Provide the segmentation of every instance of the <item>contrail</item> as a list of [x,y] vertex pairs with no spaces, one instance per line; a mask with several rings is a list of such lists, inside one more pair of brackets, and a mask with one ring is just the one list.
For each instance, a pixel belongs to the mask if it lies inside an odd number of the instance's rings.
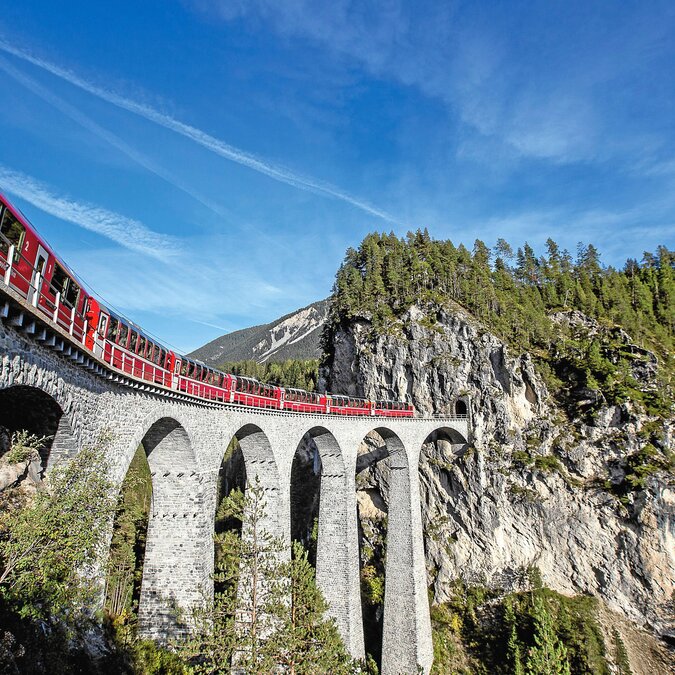
[[99,125],[79,110],[64,100],[9,64],[4,58],[0,57],[0,68],[23,86],[93,134],[104,140],[144,168],[171,185],[182,191],[216,214],[222,217],[239,229],[253,234],[268,241],[272,245],[291,251],[288,245],[271,237],[259,229],[244,223],[234,223],[234,218],[227,210],[198,193],[178,178],[154,162],[145,155],[129,145],[113,133]]
[[79,203],[68,198],[56,195],[46,186],[27,175],[0,165],[0,187],[32,204],[43,211],[107,238],[126,248],[166,261],[175,256],[177,249],[176,243],[172,237],[154,232],[138,221],[91,204]]
[[257,157],[225,142],[197,128],[182,122],[145,104],[127,98],[89,82],[70,71],[18,48],[0,39],[0,50],[35,66],[102,100],[141,117],[187,138],[216,154],[279,181],[303,190],[343,201],[365,212],[394,224],[404,225],[390,214],[370,204],[351,195],[328,183],[295,173],[283,167]]

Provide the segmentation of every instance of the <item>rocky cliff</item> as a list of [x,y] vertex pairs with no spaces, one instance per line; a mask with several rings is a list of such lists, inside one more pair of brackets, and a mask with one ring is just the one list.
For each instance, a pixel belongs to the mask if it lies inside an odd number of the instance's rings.
[[[374,335],[367,317],[331,328],[332,353],[323,367],[323,387],[369,397],[408,399],[423,413],[451,412],[458,398],[469,402],[473,433],[467,445],[457,446],[441,438],[424,446],[420,462],[425,545],[430,584],[436,603],[446,600],[456,579],[510,590],[522,588],[527,569],[539,568],[544,585],[565,594],[587,593],[600,597],[609,607],[659,635],[674,637],[673,611],[675,571],[675,482],[666,462],[672,461],[673,421],[647,417],[635,404],[606,405],[600,392],[576,389],[572,380],[565,405],[550,394],[530,354],[516,354],[459,307],[423,309],[414,306],[383,335]],[[361,480],[360,509],[386,511],[388,475],[385,462],[368,469]],[[618,337],[623,353],[635,354],[631,365],[645,391],[655,386],[656,358],[633,344],[623,331]],[[600,332],[604,329],[577,312],[555,316],[561,331]],[[385,504],[378,506],[373,490],[382,494]]]

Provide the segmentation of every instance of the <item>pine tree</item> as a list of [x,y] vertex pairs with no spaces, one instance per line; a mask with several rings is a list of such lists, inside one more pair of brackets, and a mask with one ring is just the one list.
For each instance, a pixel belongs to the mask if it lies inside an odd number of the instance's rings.
[[293,556],[288,568],[288,577],[290,585],[290,605],[282,617],[282,622],[271,638],[271,643],[276,654],[274,661],[292,674],[308,675],[320,672],[346,674],[353,672],[353,667],[333,621],[329,621],[324,618],[327,605],[315,582],[315,572],[308,559],[308,553],[299,542],[293,544]]
[[545,604],[544,600],[539,596],[534,597],[532,611],[532,616],[534,623],[534,645],[528,651],[524,672],[528,675],[570,675],[570,666],[565,645],[559,640],[554,630],[552,617]]
[[520,642],[518,638],[515,610],[513,606],[513,600],[509,598],[505,603],[505,613],[504,620],[506,627],[509,632],[509,638],[507,646],[507,661],[513,675],[525,675],[522,659],[522,652]]
[[194,674],[215,675],[236,672],[261,675],[279,671],[300,674],[327,672],[342,674],[355,672],[352,662],[343,645],[334,622],[323,617],[327,606],[314,581],[314,572],[301,545],[295,544],[292,560],[285,559],[283,541],[264,530],[265,500],[263,487],[257,482],[247,488],[246,497],[236,491],[225,499],[219,508],[218,518],[241,521],[241,537],[235,529],[224,532],[217,540],[217,581],[220,589],[212,601],[193,613],[194,635],[178,647]]

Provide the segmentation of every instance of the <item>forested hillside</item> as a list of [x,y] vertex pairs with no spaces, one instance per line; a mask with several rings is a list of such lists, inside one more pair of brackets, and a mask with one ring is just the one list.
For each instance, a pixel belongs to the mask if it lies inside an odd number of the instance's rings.
[[[374,333],[397,331],[396,321],[414,304],[432,308],[455,302],[473,314],[489,330],[519,351],[531,351],[552,389],[563,394],[570,380],[594,390],[601,390],[607,401],[619,402],[628,398],[641,401],[653,411],[664,413],[668,410],[674,369],[673,344],[675,325],[675,253],[662,245],[655,254],[646,251],[640,260],[629,258],[622,269],[603,266],[596,246],[579,244],[575,257],[548,238],[546,255],[538,256],[527,243],[516,251],[505,241],[500,239],[493,250],[477,239],[472,251],[448,241],[432,240],[425,229],[401,239],[393,234],[369,234],[357,249],[349,249],[336,278],[333,302],[323,344],[330,354],[334,326],[357,316],[371,319]],[[640,346],[660,356],[660,383],[655,392],[640,392],[624,356],[614,350],[612,330],[599,332],[591,339],[579,339],[561,324],[559,312],[575,309],[609,329],[620,327]]]
[[318,377],[318,369],[319,363],[318,359],[289,359],[282,361],[276,361],[260,363],[254,360],[235,361],[216,364],[221,371],[238,375],[254,378],[262,382],[271,383],[286,387],[299,388],[310,391],[315,390]]

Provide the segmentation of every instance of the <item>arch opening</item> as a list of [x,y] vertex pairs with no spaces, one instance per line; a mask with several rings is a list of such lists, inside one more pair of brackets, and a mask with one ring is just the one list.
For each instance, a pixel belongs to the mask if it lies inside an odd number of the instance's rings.
[[447,596],[449,579],[442,577],[443,562],[447,555],[447,549],[457,538],[461,525],[455,518],[454,500],[465,491],[459,473],[469,449],[468,440],[458,431],[450,427],[439,427],[427,436],[421,447],[418,467],[424,552],[429,584],[434,598]]
[[310,563],[316,568],[317,545],[319,530],[319,518],[323,464],[321,458],[321,454],[311,431],[303,435],[295,452],[291,468],[290,500],[291,530],[291,542],[298,542],[307,550]]
[[[211,540],[205,531],[203,480],[198,470],[191,440],[182,424],[172,417],[163,417],[153,422],[143,436],[127,471],[125,481],[135,489],[142,485],[132,503],[136,508],[131,510],[136,517],[133,528],[129,528],[129,517],[126,513],[120,522],[120,513],[116,523],[118,535],[126,546],[126,552],[133,551],[133,561],[127,564],[124,602],[135,609],[133,598],[137,595],[138,635],[164,642],[189,632],[189,626],[177,618],[176,607],[182,608],[189,617],[191,608],[203,602],[202,589],[207,588],[212,568]],[[146,518],[147,524],[143,545],[143,531]],[[140,591],[133,585],[138,583],[140,577]],[[148,513],[138,505],[140,500]],[[129,580],[129,567],[134,570]],[[123,494],[123,504],[129,501]]]
[[468,407],[466,401],[460,399],[455,402],[455,414],[459,416],[466,416],[468,413]]
[[[239,584],[238,594],[243,598],[247,593],[246,587],[242,592],[242,582],[247,583],[236,568],[242,563],[237,561],[234,539],[250,536],[252,522],[242,522],[244,512],[255,513],[257,531],[264,530],[269,537],[275,538],[284,535],[282,518],[280,513],[279,474],[269,439],[259,427],[253,424],[248,424],[239,429],[230,439],[222,460],[218,476],[215,502],[213,562],[215,571],[214,591],[219,594],[229,591],[233,585]],[[252,486],[260,487],[262,494],[250,501]]]
[[242,522],[238,516],[234,507],[245,494],[247,485],[247,477],[246,464],[241,446],[236,434],[228,445],[220,465],[216,490],[216,505],[214,523],[214,592],[218,594],[227,592],[231,577],[223,573],[226,567],[229,544],[228,539],[233,535],[241,538],[242,530]]
[[9,449],[9,441],[15,432],[25,431],[40,438],[45,438],[39,451],[40,460],[39,473],[42,474],[48,467],[60,459],[73,456],[76,451],[75,441],[69,420],[57,401],[43,390],[33,386],[17,385],[0,390],[0,457]]
[[407,468],[407,459],[401,443],[397,436],[388,429],[378,428],[368,433],[357,450],[356,479],[361,599],[364,630],[365,649],[381,668],[384,633],[386,571],[386,558],[388,549],[390,492],[393,471]]
[[141,593],[141,584],[145,559],[148,526],[152,499],[152,478],[145,450],[141,442],[134,454],[121,485],[118,508],[114,518],[105,584],[104,612],[107,621],[120,625],[132,624],[138,616]]
[[258,484],[262,488],[265,505],[262,525],[271,536],[283,536],[286,531],[279,510],[280,486],[279,472],[270,441],[261,428],[253,424],[246,424],[235,433],[230,445],[233,445],[232,464],[230,471],[232,487],[237,486],[246,493],[253,484]]

